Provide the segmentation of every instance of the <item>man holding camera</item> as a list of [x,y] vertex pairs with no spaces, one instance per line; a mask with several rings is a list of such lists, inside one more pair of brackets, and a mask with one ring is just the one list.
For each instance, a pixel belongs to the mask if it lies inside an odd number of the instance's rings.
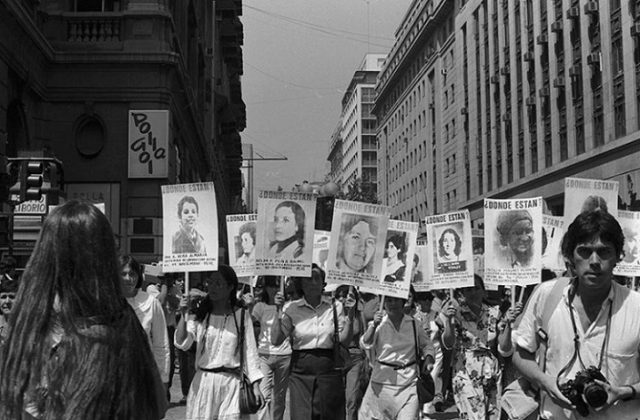
[[[601,210],[581,213],[569,227],[562,241],[562,252],[572,277],[542,283],[531,296],[518,329],[515,333],[517,350],[513,360],[516,366],[527,379],[541,390],[540,418],[550,420],[568,419],[575,420],[587,415],[594,420],[632,420],[640,416],[640,400],[636,398],[640,390],[640,295],[613,281],[613,269],[622,256],[624,237],[620,226],[613,216]],[[562,293],[559,303],[552,311],[544,328],[541,320],[545,301],[557,293]],[[541,345],[546,346],[546,352],[542,357],[543,363],[536,362],[536,352]],[[555,282],[565,282],[566,286],[559,290]]]

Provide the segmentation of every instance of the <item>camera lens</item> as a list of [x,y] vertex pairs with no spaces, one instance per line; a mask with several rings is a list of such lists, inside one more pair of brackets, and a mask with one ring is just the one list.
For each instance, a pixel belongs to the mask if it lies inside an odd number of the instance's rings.
[[608,397],[606,390],[600,385],[595,383],[590,383],[584,387],[583,394],[585,399],[590,406],[594,408],[598,408],[606,404]]

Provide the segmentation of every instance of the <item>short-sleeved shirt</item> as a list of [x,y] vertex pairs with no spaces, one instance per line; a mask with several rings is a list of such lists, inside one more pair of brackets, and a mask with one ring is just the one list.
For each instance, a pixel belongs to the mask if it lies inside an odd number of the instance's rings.
[[[331,299],[323,297],[319,305],[315,308],[307,302],[305,298],[303,298],[293,301],[284,308],[284,314],[281,323],[282,328],[286,335],[292,337],[292,350],[333,349],[334,324],[333,311]],[[335,305],[338,323],[338,333],[341,332],[345,324],[345,317],[341,302],[335,301]]]
[[[612,282],[610,291],[595,320],[585,332],[575,312],[577,333],[580,341],[580,355],[586,367],[598,365],[603,341],[605,337],[610,307],[612,304],[609,340],[603,359],[602,373],[613,386],[631,385],[640,382],[640,317],[638,313],[640,306],[640,294]],[[548,344],[546,358],[546,373],[555,378],[560,370],[572,359],[574,348],[574,332],[570,314],[569,285],[563,291],[563,297],[551,315],[547,326]],[[548,281],[540,285],[533,293],[515,335],[518,346],[532,353],[538,349],[537,332],[540,327],[541,313],[556,281]],[[620,401],[615,405],[602,412],[590,412],[589,418],[596,420],[612,420],[635,419],[640,413],[640,399],[627,402]],[[558,407],[550,398],[543,396],[542,405],[542,415],[549,420],[565,419],[576,420],[583,418],[577,413]],[[582,369],[580,362],[576,360],[566,375],[566,380],[575,378],[575,374]]]
[[258,339],[258,352],[262,354],[275,355],[291,355],[291,348],[290,341],[286,340],[278,346],[271,345],[271,327],[278,314],[276,305],[269,305],[263,302],[257,302],[252,311],[252,316],[260,322],[260,333]]
[[[433,345],[424,329],[410,316],[404,315],[399,329],[396,329],[391,320],[385,315],[375,332],[372,343],[368,345],[364,343],[362,336],[359,343],[366,353],[373,366],[371,381],[377,383],[395,385],[405,385],[417,379],[416,370],[418,366],[416,362],[415,339],[417,335],[418,346],[423,356],[430,355],[435,359]],[[416,335],[414,335],[414,322],[416,327]],[[395,367],[407,366],[402,368]]]

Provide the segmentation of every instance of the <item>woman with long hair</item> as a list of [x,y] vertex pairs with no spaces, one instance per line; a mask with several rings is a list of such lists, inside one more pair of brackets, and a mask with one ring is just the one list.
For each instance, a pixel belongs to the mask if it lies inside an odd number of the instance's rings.
[[[263,398],[258,384],[262,378],[251,319],[248,313],[238,305],[236,294],[238,279],[233,269],[228,266],[219,264],[218,271],[203,272],[204,280],[208,294],[191,305],[190,315],[186,314],[189,303],[186,293],[180,301],[182,316],[177,327],[174,338],[176,347],[186,351],[196,341],[196,370],[187,399],[186,420],[212,420],[216,419],[235,420],[249,417],[241,414],[239,405],[241,372],[240,371],[240,351],[245,360],[244,371],[252,384],[254,393],[262,403]],[[244,343],[240,349],[239,333],[242,327],[244,322]]]
[[2,352],[0,375],[0,419],[158,419],[164,417],[167,401],[146,336],[134,312],[123,297],[114,237],[109,221],[99,209],[87,202],[72,200],[53,210],[45,220],[39,238],[23,275],[9,327],[9,336]]
[[394,282],[403,280],[405,271],[405,266],[404,257],[406,249],[404,235],[400,234],[394,234],[387,239],[387,245],[385,249],[385,256],[383,264],[383,277],[385,282]]
[[164,314],[161,303],[153,296],[141,290],[143,282],[143,270],[140,264],[131,255],[121,255],[119,259],[121,270],[122,287],[123,293],[128,303],[134,310],[149,340],[150,346],[162,380],[168,387],[169,381],[169,374],[170,354],[167,328]]
[[276,206],[273,223],[273,240],[269,245],[268,258],[293,260],[301,258],[304,250],[305,240],[305,213],[303,208],[297,203],[293,201],[283,201]]
[[324,278],[324,271],[313,263],[311,276],[294,278],[301,284],[302,298],[291,302],[282,310],[284,303],[284,295],[278,291],[274,299],[279,312],[271,327],[271,340],[273,345],[279,345],[287,339],[291,338],[292,348],[291,369],[289,387],[291,402],[290,413],[292,419],[301,420],[325,419],[342,420],[345,416],[345,391],[342,371],[338,369],[335,351],[336,339],[345,345],[350,341],[353,310],[349,310],[345,316],[342,303],[323,298]]
[[266,401],[265,407],[262,408],[258,415],[259,419],[265,419],[282,420],[285,409],[285,400],[289,379],[289,370],[291,358],[291,346],[288,340],[277,346],[271,345],[271,327],[277,314],[277,308],[274,301],[276,295],[280,287],[278,276],[263,276],[264,288],[260,301],[255,304],[252,311],[252,317],[260,324],[260,331],[258,339],[258,350],[261,369],[264,377],[261,383],[261,389]]

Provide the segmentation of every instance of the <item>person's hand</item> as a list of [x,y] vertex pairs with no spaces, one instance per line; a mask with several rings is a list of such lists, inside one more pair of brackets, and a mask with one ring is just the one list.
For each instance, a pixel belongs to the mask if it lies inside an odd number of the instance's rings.
[[179,310],[183,315],[183,316],[187,313],[190,299],[190,296],[187,294],[183,294],[180,299],[179,304]]
[[430,372],[433,370],[435,363],[435,362],[432,356],[431,355],[427,355],[424,361],[424,366],[427,371]]
[[613,386],[605,382],[595,379],[594,380],[595,383],[603,387],[607,393],[608,397],[607,402],[602,406],[598,408],[593,408],[593,410],[598,412],[603,411],[620,400],[621,400],[627,396],[628,387],[624,386]]
[[375,327],[379,326],[382,320],[384,313],[384,311],[379,311],[376,311],[373,318],[373,326]]
[[203,297],[207,296],[208,293],[199,289],[195,288],[191,288],[189,291],[189,295],[191,298],[196,297]]
[[505,321],[511,324],[516,320],[518,316],[522,313],[523,309],[523,303],[519,302],[515,304],[515,307],[510,308],[505,315]]
[[274,303],[278,310],[278,311],[281,310],[285,302],[285,298],[283,293],[279,291],[279,292],[276,293],[274,297]]
[[564,396],[556,384],[556,380],[553,376],[545,375],[544,381],[540,384],[542,389],[547,393],[554,403],[563,408],[572,410],[576,410],[576,408],[567,397]]
[[260,385],[258,380],[252,384],[253,386],[254,395],[256,396],[256,400],[258,401],[259,405],[260,408],[264,407],[266,401],[260,389]]
[[457,312],[457,306],[452,302],[450,302],[443,312],[444,316],[450,321],[456,316]]
[[244,307],[250,308],[251,307],[252,307],[255,301],[253,294],[247,293],[243,295],[242,296],[242,300]]

